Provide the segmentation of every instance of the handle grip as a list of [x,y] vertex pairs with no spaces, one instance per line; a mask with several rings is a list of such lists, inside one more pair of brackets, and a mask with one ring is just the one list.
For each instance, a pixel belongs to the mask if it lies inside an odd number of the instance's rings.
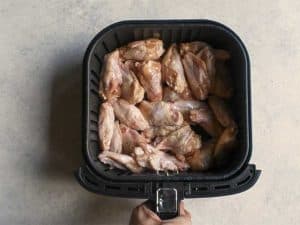
[[155,195],[155,199],[149,200],[147,203],[148,207],[158,215],[162,220],[171,219],[176,217],[180,214],[179,210],[180,210],[179,204],[181,200],[178,196],[177,189],[173,188],[158,188]]

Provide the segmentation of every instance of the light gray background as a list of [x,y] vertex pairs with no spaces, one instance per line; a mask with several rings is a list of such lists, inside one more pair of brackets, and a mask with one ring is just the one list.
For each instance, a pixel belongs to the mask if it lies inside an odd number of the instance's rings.
[[271,0],[267,1],[186,1],[160,1],[156,0],[146,1],[131,0],[115,1],[20,0],[18,1],[1,1],[0,8],[0,128],[0,225],[49,225],[56,224],[63,225],[100,224],[127,225],[131,209],[141,201],[124,199],[116,199],[94,195],[86,191],[77,184],[71,172],[81,164],[80,141],[81,80],[81,63],[85,49],[96,33],[106,26],[114,22],[127,19],[162,18],[207,18],[217,20],[229,26],[238,33],[245,43],[251,56],[252,75],[254,152],[251,161],[264,171],[254,188],[242,194],[226,197],[186,200],[186,208],[192,212],[194,225],[248,225],[256,224],[279,225],[284,224],[295,225],[300,223],[300,152],[299,120],[300,116],[299,98],[300,80],[300,1]]

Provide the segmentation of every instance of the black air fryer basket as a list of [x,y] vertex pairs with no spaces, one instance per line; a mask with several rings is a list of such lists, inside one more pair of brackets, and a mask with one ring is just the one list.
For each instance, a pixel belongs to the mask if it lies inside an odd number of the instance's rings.
[[[219,23],[206,20],[159,20],[155,21],[126,21],[113,24],[103,30],[91,41],[85,55],[83,65],[83,153],[86,164],[77,171],[76,176],[80,184],[88,190],[96,193],[118,197],[150,199],[156,204],[155,210],[164,218],[178,214],[177,203],[184,198],[213,197],[239,193],[248,189],[256,183],[261,171],[256,169],[255,165],[249,163],[252,150],[251,105],[250,80],[250,65],[248,53],[240,38],[229,28]],[[104,55],[123,45],[136,40],[146,39],[151,37],[162,38],[166,48],[173,42],[206,41],[214,47],[228,50],[231,54],[229,65],[231,73],[234,79],[235,93],[231,103],[234,107],[236,120],[239,127],[239,147],[234,153],[231,160],[226,167],[207,172],[184,172],[177,174],[159,174],[148,172],[140,174],[133,174],[129,171],[113,170],[99,161],[97,157],[99,153],[98,124],[98,117],[100,100],[98,96],[99,77],[103,61]]]

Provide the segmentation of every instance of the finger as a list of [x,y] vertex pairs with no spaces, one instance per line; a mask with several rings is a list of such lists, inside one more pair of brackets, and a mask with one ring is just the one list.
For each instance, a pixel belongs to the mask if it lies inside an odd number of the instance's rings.
[[158,216],[150,210],[148,209],[143,205],[139,205],[133,210],[130,221],[130,225],[160,225],[161,222]]
[[158,215],[148,208],[148,207],[144,205],[142,206],[145,213],[147,215],[151,218],[156,221],[161,222],[161,220]]
[[179,214],[180,216],[184,216],[185,214],[184,202],[182,201],[181,200],[179,207]]

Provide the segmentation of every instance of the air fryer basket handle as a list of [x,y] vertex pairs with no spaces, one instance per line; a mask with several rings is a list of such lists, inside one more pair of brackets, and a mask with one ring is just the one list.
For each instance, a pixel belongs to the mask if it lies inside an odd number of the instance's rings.
[[150,198],[148,207],[149,206],[162,220],[169,219],[176,217],[180,214],[180,209],[179,205],[184,196],[183,195],[183,182],[160,182],[156,183],[153,183],[152,190],[152,195]]

